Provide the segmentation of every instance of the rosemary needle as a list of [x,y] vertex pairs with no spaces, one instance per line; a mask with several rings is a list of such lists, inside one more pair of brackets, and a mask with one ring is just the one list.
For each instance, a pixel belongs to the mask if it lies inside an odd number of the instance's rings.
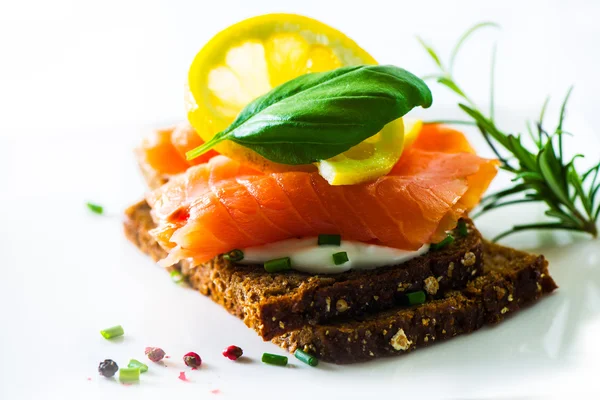
[[486,116],[474,102],[468,97],[454,78],[452,69],[457,55],[465,41],[474,33],[483,27],[498,27],[494,24],[485,22],[476,25],[463,34],[454,48],[447,68],[440,57],[432,47],[419,40],[440,71],[427,77],[433,78],[451,90],[463,100],[457,105],[472,120],[462,121],[442,121],[453,124],[476,125],[482,136],[501,163],[501,168],[514,175],[512,187],[485,196],[474,216],[503,207],[524,203],[540,203],[545,205],[547,221],[517,225],[495,237],[495,241],[514,233],[534,229],[552,229],[584,232],[596,237],[598,233],[597,223],[600,216],[600,176],[600,161],[581,174],[575,165],[575,160],[584,156],[579,154],[567,160],[564,155],[563,142],[567,133],[563,128],[568,100],[571,93],[570,88],[562,104],[560,115],[556,128],[551,133],[544,128],[544,116],[548,103],[548,99],[544,104],[538,120],[533,129],[530,123],[526,126],[527,135],[505,133],[502,128],[498,127],[494,118],[494,98],[495,46],[492,58],[489,114]]

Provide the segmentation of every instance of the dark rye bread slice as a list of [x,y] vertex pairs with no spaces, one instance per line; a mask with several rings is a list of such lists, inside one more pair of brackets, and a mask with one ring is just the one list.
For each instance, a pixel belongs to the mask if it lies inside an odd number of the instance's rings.
[[449,291],[444,298],[409,308],[399,308],[369,315],[362,319],[341,320],[316,326],[308,325],[273,339],[274,343],[291,352],[299,348],[325,361],[342,364],[366,361],[379,357],[399,355],[462,334],[474,331],[485,325],[500,322],[508,315],[531,303],[557,288],[547,269],[547,262],[544,258],[486,242],[484,252],[484,275],[474,279],[461,291]]
[[[436,298],[448,290],[464,288],[469,280],[482,273],[482,239],[478,231],[467,221],[468,234],[465,238],[458,234],[454,243],[441,250],[429,252],[404,264],[367,271],[350,271],[345,273],[329,275],[313,275],[291,271],[283,273],[267,273],[261,265],[234,265],[218,257],[202,265],[194,266],[184,261],[173,267],[182,272],[191,286],[223,306],[231,313],[243,319],[246,325],[256,330],[263,339],[268,340],[287,332],[309,325],[316,325],[340,316],[354,317],[389,309],[401,303],[404,293],[425,289],[430,298]],[[128,238],[145,253],[157,260],[164,258],[166,253],[147,233],[155,226],[151,218],[149,206],[143,201],[126,210],[125,231]]]

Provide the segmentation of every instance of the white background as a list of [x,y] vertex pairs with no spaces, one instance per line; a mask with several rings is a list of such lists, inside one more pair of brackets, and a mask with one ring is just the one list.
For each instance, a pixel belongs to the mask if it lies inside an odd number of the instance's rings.
[[[146,127],[183,118],[182,88],[189,63],[204,43],[219,30],[246,17],[269,12],[294,12],[317,18],[347,33],[380,62],[399,65],[420,75],[433,72],[433,65],[414,38],[418,34],[446,56],[459,34],[479,21],[497,21],[502,30],[484,30],[467,45],[457,65],[457,77],[476,101],[487,102],[490,52],[494,42],[498,42],[497,101],[499,109],[533,117],[547,94],[552,94],[554,112],[570,85],[575,85],[567,126],[577,135],[572,141],[590,157],[598,158],[600,130],[597,126],[600,58],[600,2],[596,1],[235,1],[14,1],[0,0],[0,399],[118,397],[122,398],[178,396],[288,398],[337,392],[345,381],[352,391],[343,397],[372,397],[381,390],[399,396],[471,398],[529,396],[597,390],[600,264],[600,243],[587,241],[548,252],[561,292],[499,327],[397,360],[343,368],[324,367],[321,371],[265,369],[260,363],[233,364],[225,362],[217,350],[235,341],[257,358],[262,351],[278,351],[204,298],[171,285],[165,275],[123,241],[118,214],[144,192],[130,152]],[[98,361],[111,354],[122,363],[132,356],[142,358],[141,349],[152,344],[164,346],[175,355],[171,368],[145,378],[140,386],[124,387],[98,379],[95,370]],[[189,384],[177,381],[179,355],[193,348],[202,348],[208,367]],[[121,322],[129,333],[122,343],[106,343],[97,333],[99,328]],[[443,114],[455,104],[455,97],[434,85],[435,110]],[[82,205],[88,198],[104,204],[115,218],[90,217]],[[494,232],[494,224],[487,223],[483,232]],[[217,396],[208,391],[217,388],[223,392]]]

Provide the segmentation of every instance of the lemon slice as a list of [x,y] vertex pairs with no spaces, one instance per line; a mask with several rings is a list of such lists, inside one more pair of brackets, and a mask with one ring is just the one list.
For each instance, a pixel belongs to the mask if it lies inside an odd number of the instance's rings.
[[423,120],[409,117],[403,117],[404,129],[404,148],[409,147],[417,138],[423,126]]
[[[242,109],[251,101],[275,87],[300,75],[312,72],[321,72],[349,65],[376,64],[375,60],[352,40],[339,31],[311,18],[292,14],[269,14],[248,19],[231,26],[213,37],[196,56],[190,68],[186,93],[186,106],[189,121],[205,142],[217,133],[227,128]],[[247,163],[263,171],[314,170],[315,166],[293,166],[278,164],[264,158],[253,151],[231,141],[224,141],[215,146],[215,150],[238,161]]]
[[386,125],[379,133],[339,155],[315,164],[321,175],[332,185],[351,185],[373,180],[388,173],[398,161],[404,148],[410,146],[418,136],[423,124],[421,120],[409,118],[400,118]]

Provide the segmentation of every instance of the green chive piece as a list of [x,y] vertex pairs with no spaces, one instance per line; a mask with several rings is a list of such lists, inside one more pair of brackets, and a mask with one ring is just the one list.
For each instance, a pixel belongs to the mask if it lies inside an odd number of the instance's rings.
[[448,234],[447,237],[438,243],[432,244],[430,245],[431,250],[439,250],[453,243],[454,241],[454,237],[450,234]]
[[174,270],[170,272],[170,276],[172,281],[177,284],[182,283],[184,280],[184,278],[180,271],[176,270]]
[[87,202],[86,205],[90,211],[91,211],[97,214],[103,214],[104,210],[103,206],[89,202]]
[[288,358],[286,356],[282,356],[268,353],[263,353],[262,358],[262,362],[268,364],[282,366],[286,366],[288,362]]
[[237,262],[243,260],[244,256],[243,250],[235,249],[223,255],[223,259],[231,261],[233,262]]
[[266,262],[264,264],[264,269],[268,272],[272,273],[277,272],[289,270],[291,269],[291,261],[289,257],[285,257],[285,258],[274,259]]
[[139,369],[141,373],[147,372],[148,370],[148,366],[145,364],[135,359],[131,359],[128,364],[128,367],[131,368],[137,368]]
[[320,234],[318,237],[318,245],[320,246],[329,245],[340,246],[341,242],[341,235],[333,234]]
[[337,252],[339,253],[334,253],[332,256],[334,264],[336,265],[340,265],[345,263],[349,261],[349,259],[347,253],[348,252]]
[[117,325],[100,331],[101,335],[106,339],[110,339],[118,337],[124,335],[124,330],[122,326],[121,325]]
[[424,291],[416,291],[418,292],[407,293],[406,296],[407,300],[410,305],[414,305],[423,304],[426,300],[426,295]]
[[461,221],[460,219],[457,226],[457,230],[461,237],[466,237],[468,234],[468,230],[467,225],[465,221],[461,219]]
[[315,357],[299,349],[298,349],[294,352],[294,356],[299,360],[309,365],[314,367],[318,365],[318,359]]
[[140,368],[121,368],[119,371],[119,381],[124,382],[135,382],[139,381],[140,373]]

